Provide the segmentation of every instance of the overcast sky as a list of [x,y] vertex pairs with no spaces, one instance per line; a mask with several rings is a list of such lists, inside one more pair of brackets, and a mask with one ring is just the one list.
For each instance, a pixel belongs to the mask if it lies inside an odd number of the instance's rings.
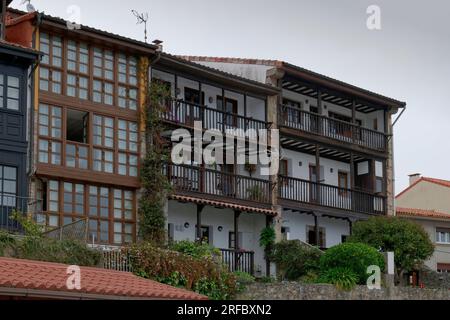
[[[414,173],[450,180],[449,160],[450,156],[450,0],[413,1],[409,0],[240,0],[62,0],[32,0],[32,4],[40,11],[67,19],[71,17],[68,8],[73,4],[81,8],[81,23],[87,25],[141,40],[144,36],[143,26],[136,25],[131,9],[149,13],[149,40],[160,39],[164,41],[164,50],[170,53],[178,54],[259,58],[283,60],[367,89],[407,102],[408,109],[395,128],[396,193],[408,185],[407,174]],[[381,31],[370,31],[366,26],[368,15],[366,11],[369,5],[378,5],[381,10]],[[22,0],[14,0],[13,7],[23,9]]]

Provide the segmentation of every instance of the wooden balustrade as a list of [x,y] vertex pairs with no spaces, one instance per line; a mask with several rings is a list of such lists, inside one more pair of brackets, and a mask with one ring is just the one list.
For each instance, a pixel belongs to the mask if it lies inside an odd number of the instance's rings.
[[199,193],[205,195],[210,195],[220,197],[235,199],[263,204],[271,204],[271,197],[272,189],[270,181],[232,174],[199,167],[182,165],[167,164],[164,169],[170,182],[176,191]]
[[264,121],[226,112],[208,107],[184,101],[176,100],[169,100],[166,104],[166,110],[162,115],[162,119],[168,122],[178,125],[193,128],[195,121],[202,121],[202,130],[215,129],[225,133],[227,129],[238,129],[244,132],[250,129],[259,130],[268,128],[268,124]]
[[222,262],[228,268],[230,272],[236,272],[236,271],[248,273],[252,275],[255,273],[254,266],[254,252],[241,250],[227,249],[220,249],[221,252]]
[[387,137],[384,133],[366,128],[347,122],[327,117],[288,106],[281,106],[280,111],[280,124],[285,127],[311,133],[341,141],[356,144],[360,146],[380,151],[385,151],[387,144]]
[[385,213],[386,198],[384,197],[356,190],[346,189],[324,184],[321,184],[305,180],[281,176],[279,178],[279,196],[281,199],[294,201],[308,204],[312,204],[355,212],[374,215],[381,215]]

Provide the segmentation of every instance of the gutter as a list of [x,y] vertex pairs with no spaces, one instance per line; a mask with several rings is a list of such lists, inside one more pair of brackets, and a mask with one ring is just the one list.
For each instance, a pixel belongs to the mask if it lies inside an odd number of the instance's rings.
[[90,294],[82,292],[78,292],[74,290],[73,292],[31,289],[12,288],[0,287],[0,297],[5,296],[9,296],[20,297],[28,299],[35,298],[47,299],[68,300],[146,300],[144,301],[153,300],[166,300],[164,299],[149,298],[140,297],[120,296],[112,295]]

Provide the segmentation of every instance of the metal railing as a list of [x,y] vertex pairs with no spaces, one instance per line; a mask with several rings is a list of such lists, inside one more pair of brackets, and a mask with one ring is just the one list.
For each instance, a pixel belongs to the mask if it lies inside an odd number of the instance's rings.
[[281,106],[280,119],[281,126],[315,134],[341,141],[355,144],[379,151],[386,151],[387,141],[387,137],[384,133],[366,128],[347,122],[327,117],[288,106]]
[[248,273],[252,275],[256,274],[255,273],[254,262],[254,252],[250,251],[229,249],[220,249],[221,252],[222,262],[228,269],[231,272],[236,272],[236,271]]
[[374,215],[381,215],[385,213],[386,197],[380,196],[360,191],[352,190],[324,184],[317,183],[305,180],[282,176],[279,176],[279,196],[281,199],[294,201],[309,204],[314,204],[326,207],[335,208],[355,212]]
[[198,193],[220,197],[229,198],[260,203],[261,204],[271,204],[272,184],[270,181],[232,174],[204,168],[191,166],[181,165],[167,164],[164,169],[169,181],[176,191]]
[[268,123],[260,120],[254,119],[236,114],[230,113],[204,106],[179,100],[168,100],[166,104],[166,111],[162,115],[162,119],[175,124],[193,128],[195,121],[201,121],[203,125],[203,129],[215,129],[225,133],[227,129],[238,129],[244,131],[251,129],[259,130],[262,129],[268,129]]
[[129,256],[121,250],[102,250],[103,260],[103,268],[105,269],[126,272],[133,272],[132,264],[131,264]]
[[20,197],[15,195],[0,193],[0,230],[3,230],[14,233],[22,233],[23,229],[19,222],[15,221],[12,217],[14,212],[18,212],[22,214],[32,216],[35,220],[42,211],[42,201],[25,197]]
[[66,240],[79,241],[87,243],[88,237],[88,218],[84,219],[81,219],[72,223],[63,226],[46,232],[44,234],[46,237],[61,241]]

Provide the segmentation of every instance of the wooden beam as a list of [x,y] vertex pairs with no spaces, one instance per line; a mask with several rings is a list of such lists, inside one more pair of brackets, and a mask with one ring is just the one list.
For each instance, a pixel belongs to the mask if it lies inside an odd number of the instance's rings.
[[235,271],[239,271],[239,261],[241,257],[238,252],[240,250],[239,241],[239,218],[241,214],[241,212],[237,210],[235,211],[234,212],[234,228],[235,242],[234,265],[234,269]]

